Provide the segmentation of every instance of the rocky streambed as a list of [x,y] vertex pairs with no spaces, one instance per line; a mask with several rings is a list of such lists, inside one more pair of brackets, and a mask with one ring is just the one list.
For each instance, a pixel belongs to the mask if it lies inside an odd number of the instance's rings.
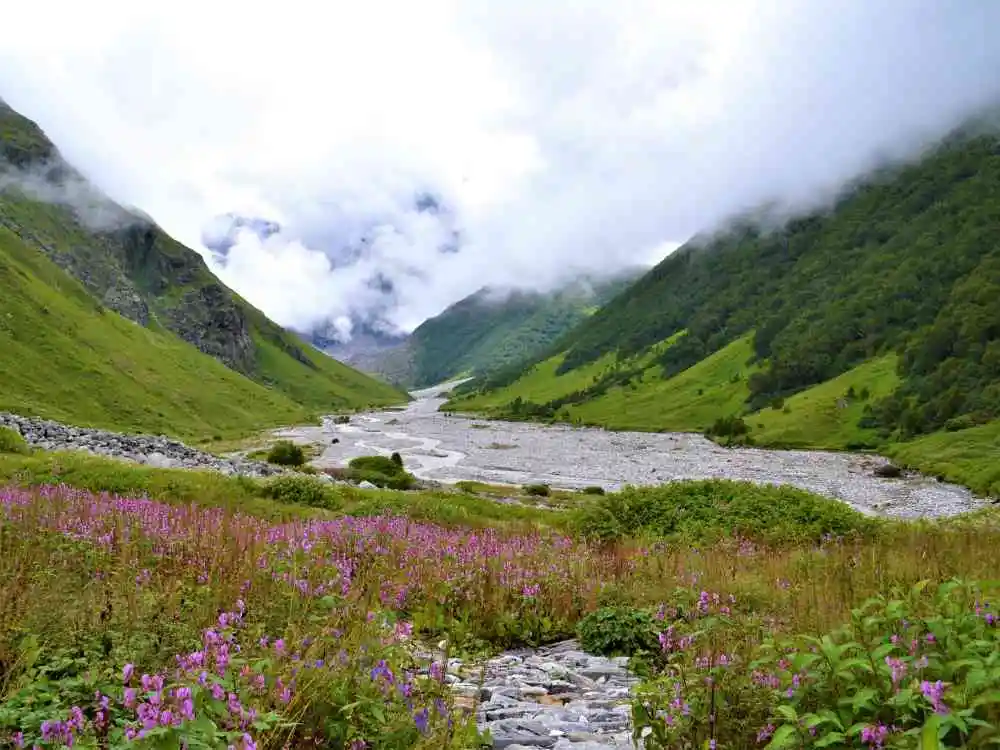
[[877,476],[875,471],[889,461],[874,455],[815,451],[724,448],[694,433],[609,432],[601,429],[485,420],[437,412],[451,384],[414,393],[415,400],[405,408],[324,420],[322,425],[298,427],[278,432],[280,436],[320,446],[321,453],[313,462],[318,468],[344,466],[353,456],[399,452],[408,470],[423,480],[451,483],[466,480],[515,485],[545,483],[557,488],[578,489],[595,484],[612,491],[625,484],[648,485],[683,479],[722,478],[774,484],[789,484],[843,501],[864,512],[901,517],[947,516],[975,509],[983,503],[965,488],[914,473],[895,478]]
[[102,430],[69,426],[58,422],[0,412],[0,426],[7,427],[19,432],[28,444],[36,448],[53,451],[80,450],[94,454],[164,468],[208,469],[227,474],[237,474],[249,476],[266,476],[279,473],[280,469],[264,462],[255,461],[236,456],[224,458],[194,449],[178,441],[161,436],[128,435]]
[[522,750],[529,748],[550,748],[554,750],[605,750],[631,748],[630,689],[639,680],[626,669],[627,658],[607,658],[585,654],[576,641],[571,640],[534,650],[526,649],[506,652],[479,665],[464,664],[458,659],[449,660],[447,677],[459,706],[474,712],[480,730],[489,730],[495,748]]

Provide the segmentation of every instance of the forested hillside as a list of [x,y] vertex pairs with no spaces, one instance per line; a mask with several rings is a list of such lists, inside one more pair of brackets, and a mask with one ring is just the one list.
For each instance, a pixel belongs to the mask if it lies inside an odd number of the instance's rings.
[[501,291],[484,288],[452,305],[437,316],[422,323],[400,347],[374,354],[366,364],[378,372],[411,387],[429,386],[462,374],[486,377],[505,368],[518,366],[546,350],[558,339],[584,320],[602,304],[622,290],[639,275],[640,271],[630,271],[605,279],[578,279],[553,292]]
[[[955,135],[918,163],[881,172],[846,191],[831,209],[793,220],[776,230],[764,230],[744,220],[711,238],[681,248],[559,342],[564,353],[555,374],[564,375],[613,352],[623,361],[683,330],[683,334],[656,356],[664,378],[679,373],[751,331],[754,372],[748,376],[746,410],[751,411],[837,376],[883,353],[898,352],[899,389],[867,405],[863,421],[902,437],[982,423],[1000,416],[1000,177],[1000,140],[993,135]],[[605,373],[571,401],[582,402],[613,385],[628,383],[639,372],[620,367]],[[487,390],[515,382],[525,370],[519,367],[487,382]]]

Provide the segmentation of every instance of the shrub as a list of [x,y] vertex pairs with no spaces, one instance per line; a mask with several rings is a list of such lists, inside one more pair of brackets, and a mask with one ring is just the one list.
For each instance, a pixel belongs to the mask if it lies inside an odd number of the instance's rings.
[[606,495],[604,488],[600,486],[595,485],[586,487],[582,491],[582,493],[588,495]]
[[828,535],[872,534],[878,527],[878,522],[856,511],[844,503],[789,486],[775,486],[725,480],[677,481],[654,487],[626,487],[622,491],[595,498],[578,511],[572,519],[576,528],[586,536],[606,541],[648,534],[662,538],[679,538],[691,541],[709,541],[728,536],[741,536],[776,542],[816,542]]
[[19,454],[26,455],[31,453],[31,449],[19,432],[15,431],[14,429],[0,426],[0,453]]
[[397,452],[393,452],[390,457],[390,460],[397,466],[401,469],[405,466],[401,455]]
[[878,477],[885,478],[898,478],[902,476],[903,472],[901,468],[892,464],[885,464],[877,466],[873,471],[873,474]]
[[378,487],[399,490],[411,489],[416,483],[415,477],[402,469],[401,465],[389,457],[376,455],[356,457],[349,462],[348,469],[348,475],[350,479],[356,482],[368,481]]
[[540,483],[536,484],[526,485],[523,489],[524,493],[531,496],[548,497],[551,491],[549,485]]
[[851,623],[819,639],[807,636],[780,639],[763,645],[764,657],[751,666],[773,685],[775,708],[768,732],[773,732],[772,747],[827,747],[853,745],[858,742],[869,745],[944,747],[983,747],[996,744],[1000,736],[1000,636],[996,615],[983,605],[982,593],[972,586],[954,580],[938,586],[930,603],[924,593],[925,582],[896,598],[873,597],[852,612]]
[[267,454],[267,461],[274,464],[288,466],[302,466],[305,462],[305,455],[302,447],[297,445],[290,441],[286,440],[282,440],[275,443],[270,449]]
[[339,498],[326,483],[317,478],[305,475],[288,474],[272,478],[265,483],[263,491],[266,496],[282,502],[320,508],[335,509],[339,506]]
[[632,656],[657,650],[658,630],[650,613],[640,609],[622,606],[602,607],[584,618],[577,624],[577,632],[582,648],[589,653],[607,656]]

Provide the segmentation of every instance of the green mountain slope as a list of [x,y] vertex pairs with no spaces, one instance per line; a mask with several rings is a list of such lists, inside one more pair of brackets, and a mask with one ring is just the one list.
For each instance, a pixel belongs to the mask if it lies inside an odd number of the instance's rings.
[[5,228],[0,228],[0,335],[0,408],[84,425],[136,431],[151,431],[190,437],[227,436],[251,431],[265,424],[280,424],[308,418],[308,411],[280,393],[251,381],[169,333],[146,329],[97,304],[83,286]]
[[[981,134],[956,133],[918,163],[881,171],[846,190],[831,209],[796,219],[772,231],[743,219],[716,235],[687,244],[561,339],[559,355],[466,385],[446,409],[485,410],[497,415],[568,419],[611,427],[659,430],[705,428],[718,418],[741,415],[757,443],[835,448],[879,446],[889,452],[926,433],[951,446],[977,444],[978,455],[1000,460],[994,429],[967,430],[1000,417],[1000,193],[1000,138]],[[898,448],[900,457],[929,455]],[[720,357],[732,366],[711,372]]]
[[219,282],[196,252],[174,241],[147,218],[114,204],[67,164],[37,126],[0,102],[0,229],[2,233],[3,287],[0,362],[4,375],[0,396],[2,408],[91,424],[185,435],[233,434],[300,418],[316,412],[400,402],[407,396],[322,354],[275,324]]
[[485,377],[509,367],[516,366],[549,349],[558,339],[584,320],[602,304],[627,286],[639,273],[634,271],[617,275],[610,279],[579,279],[551,293],[539,293],[522,291],[500,292],[485,288],[461,300],[419,326],[402,346],[375,355],[374,370],[412,387],[425,387],[465,374]]

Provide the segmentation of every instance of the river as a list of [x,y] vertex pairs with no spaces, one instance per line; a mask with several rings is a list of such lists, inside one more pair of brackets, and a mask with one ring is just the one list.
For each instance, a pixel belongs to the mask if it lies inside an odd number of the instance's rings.
[[627,484],[650,485],[681,479],[727,478],[764,483],[793,485],[843,501],[866,513],[907,517],[952,515],[980,507],[983,503],[962,487],[919,475],[890,479],[873,476],[873,469],[886,460],[873,455],[816,451],[721,447],[698,434],[672,433],[614,432],[596,428],[494,421],[444,414],[437,410],[454,382],[412,393],[415,399],[406,408],[353,415],[349,423],[339,424],[328,417],[321,426],[302,426],[279,431],[276,435],[321,446],[321,454],[312,462],[319,468],[344,466],[353,456],[400,453],[408,470],[421,479],[450,483],[466,480],[515,485],[544,482],[555,488],[577,489],[596,484],[610,491]]

